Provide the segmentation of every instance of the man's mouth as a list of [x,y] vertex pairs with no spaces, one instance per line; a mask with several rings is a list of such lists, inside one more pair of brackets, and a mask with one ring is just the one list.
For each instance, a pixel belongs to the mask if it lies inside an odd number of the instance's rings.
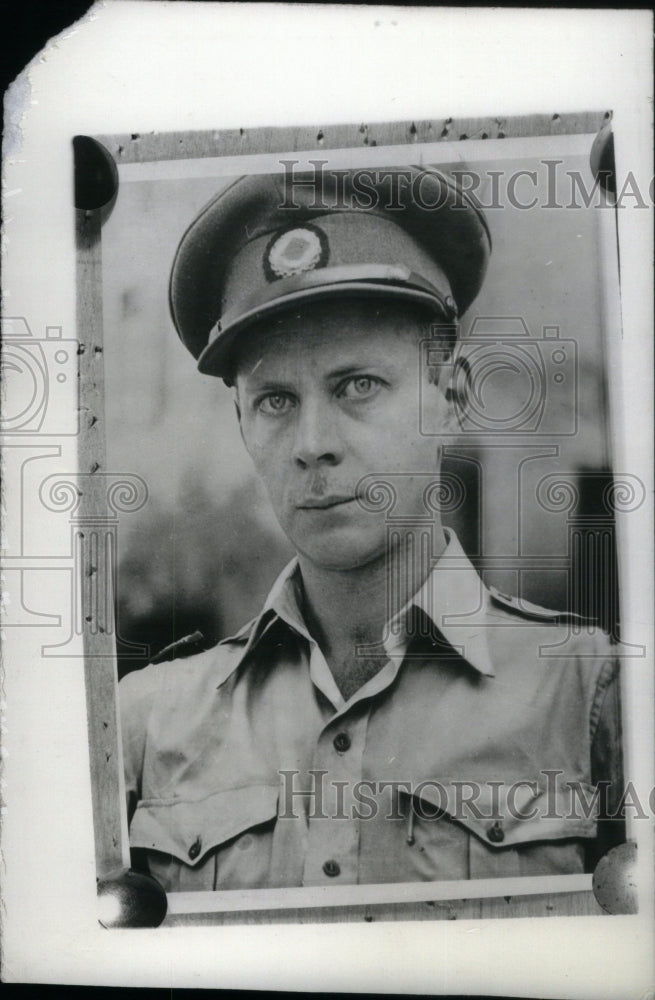
[[298,509],[317,510],[322,510],[348,503],[355,499],[352,495],[338,494],[328,494],[318,497],[307,497],[297,504]]

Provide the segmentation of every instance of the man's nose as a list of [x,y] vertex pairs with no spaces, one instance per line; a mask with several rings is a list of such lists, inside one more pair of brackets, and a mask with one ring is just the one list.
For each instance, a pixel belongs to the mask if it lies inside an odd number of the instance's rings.
[[293,460],[302,468],[309,468],[321,464],[333,465],[338,464],[342,457],[342,446],[338,433],[334,414],[328,404],[317,401],[303,402],[298,412],[294,445]]

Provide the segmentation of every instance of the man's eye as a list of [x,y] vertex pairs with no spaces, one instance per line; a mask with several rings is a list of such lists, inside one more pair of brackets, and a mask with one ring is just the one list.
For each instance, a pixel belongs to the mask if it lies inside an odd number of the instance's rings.
[[340,397],[352,400],[367,398],[377,392],[381,384],[379,380],[371,376],[357,376],[351,378],[343,384],[338,393]]
[[293,406],[293,402],[289,396],[279,393],[275,393],[265,396],[257,402],[257,407],[260,412],[271,415],[278,415],[284,413]]

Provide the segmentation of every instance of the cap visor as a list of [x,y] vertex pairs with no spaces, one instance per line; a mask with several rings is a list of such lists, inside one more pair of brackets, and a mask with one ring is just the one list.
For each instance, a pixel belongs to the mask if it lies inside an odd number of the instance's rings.
[[404,300],[424,307],[434,314],[441,315],[448,323],[454,320],[448,315],[439,294],[404,285],[395,285],[372,281],[360,281],[319,285],[315,287],[298,289],[259,305],[245,312],[223,327],[221,331],[207,346],[199,356],[197,368],[201,373],[224,377],[234,376],[240,335],[244,335],[248,327],[270,315],[291,309],[298,305],[336,297]]

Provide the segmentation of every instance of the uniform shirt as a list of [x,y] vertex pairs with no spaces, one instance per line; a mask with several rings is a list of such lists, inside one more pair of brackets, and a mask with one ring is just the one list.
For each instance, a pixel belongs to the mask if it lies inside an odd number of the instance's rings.
[[259,615],[238,634],[199,654],[151,665],[124,678],[119,687],[131,845],[147,858],[149,870],[168,891],[305,886],[579,873],[584,869],[584,847],[595,839],[597,806],[592,781],[617,779],[619,751],[616,664],[607,638],[556,614],[508,599],[485,587],[451,531],[446,549],[418,593],[387,627],[384,644],[387,659],[380,671],[344,702],[322,653],[303,622],[301,573],[295,560],[280,575]]

